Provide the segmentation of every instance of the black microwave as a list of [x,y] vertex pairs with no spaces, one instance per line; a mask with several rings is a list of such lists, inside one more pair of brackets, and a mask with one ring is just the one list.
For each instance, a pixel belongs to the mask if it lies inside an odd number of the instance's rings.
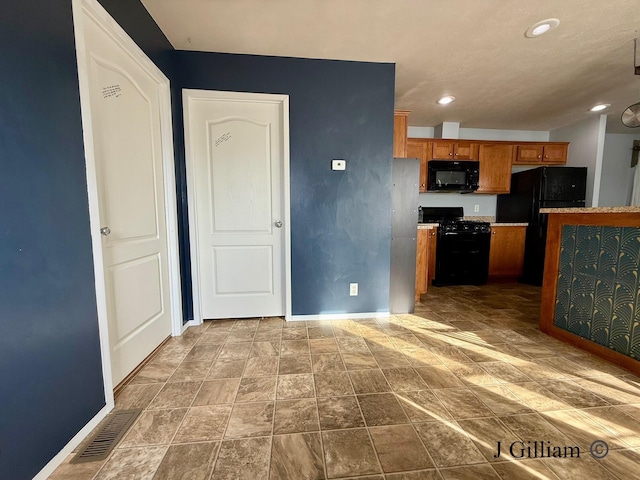
[[428,162],[428,191],[433,192],[456,192],[465,193],[472,192],[478,189],[479,175],[479,161],[448,161],[432,160]]

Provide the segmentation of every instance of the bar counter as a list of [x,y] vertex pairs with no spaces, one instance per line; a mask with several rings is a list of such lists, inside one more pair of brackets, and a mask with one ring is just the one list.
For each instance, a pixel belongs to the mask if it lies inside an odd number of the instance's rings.
[[540,328],[542,332],[596,355],[640,375],[640,207],[598,207],[594,208],[573,208],[541,209],[541,213],[548,213],[547,239],[540,319]]

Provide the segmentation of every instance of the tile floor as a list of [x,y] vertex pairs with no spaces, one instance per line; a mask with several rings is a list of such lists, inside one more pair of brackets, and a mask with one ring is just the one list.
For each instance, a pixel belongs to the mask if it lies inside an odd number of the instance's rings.
[[[145,408],[142,414],[106,461],[75,465],[65,461],[50,479],[322,479],[327,478],[398,479],[627,479],[640,478],[640,378],[542,334],[537,329],[539,288],[511,284],[476,287],[431,288],[413,314],[375,320],[285,323],[279,318],[213,321],[189,330],[180,338],[173,338],[116,398],[117,409]],[[580,458],[540,458],[540,452],[555,447],[580,447]],[[605,459],[595,459],[588,452],[593,441],[604,440],[611,449]],[[513,457],[521,456],[520,446],[529,447],[539,458],[514,458],[508,455],[511,443],[516,442]],[[496,458],[498,442],[502,442],[500,458]]]

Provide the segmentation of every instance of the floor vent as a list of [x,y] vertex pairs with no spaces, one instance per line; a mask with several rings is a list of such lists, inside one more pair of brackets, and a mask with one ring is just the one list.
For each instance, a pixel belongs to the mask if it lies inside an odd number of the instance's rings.
[[117,411],[109,416],[105,421],[103,425],[90,440],[84,449],[78,452],[75,457],[71,460],[71,463],[78,463],[104,460],[124,435],[142,411],[140,408],[135,410],[127,410]]

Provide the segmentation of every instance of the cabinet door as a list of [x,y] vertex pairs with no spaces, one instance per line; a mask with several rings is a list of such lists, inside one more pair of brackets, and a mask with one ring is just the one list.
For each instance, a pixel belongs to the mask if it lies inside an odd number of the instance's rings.
[[447,140],[432,140],[432,159],[453,159],[454,149],[454,142]]
[[456,142],[453,146],[453,156],[455,160],[478,160],[478,145],[473,142]]
[[522,226],[492,226],[492,231],[490,247],[489,270],[489,276],[516,277],[522,274],[526,231],[526,227]]
[[478,193],[490,193],[494,194],[503,193],[509,193],[510,189],[511,175],[511,171],[514,154],[514,146],[510,144],[497,143],[493,144],[489,143],[482,143],[479,148],[480,176]]
[[515,163],[530,164],[536,164],[542,162],[543,144],[520,144],[516,146],[517,151],[516,154]]
[[431,142],[425,139],[417,139],[409,138],[407,141],[407,158],[418,158],[420,161],[420,168],[419,191],[422,192],[427,192],[427,165],[429,158],[429,153],[431,146]]
[[417,236],[416,274],[416,302],[418,302],[421,293],[425,293],[427,290],[427,245],[429,233],[432,230],[422,229],[418,229]]
[[412,158],[407,156],[407,141],[408,119],[409,111],[394,111],[394,127],[393,150],[393,156],[396,158]]
[[543,152],[543,163],[566,164],[568,151],[568,145],[564,144],[552,144],[548,145],[544,145]]
[[435,278],[436,264],[437,233],[437,227],[429,230],[427,245],[427,288],[431,283],[434,278]]

